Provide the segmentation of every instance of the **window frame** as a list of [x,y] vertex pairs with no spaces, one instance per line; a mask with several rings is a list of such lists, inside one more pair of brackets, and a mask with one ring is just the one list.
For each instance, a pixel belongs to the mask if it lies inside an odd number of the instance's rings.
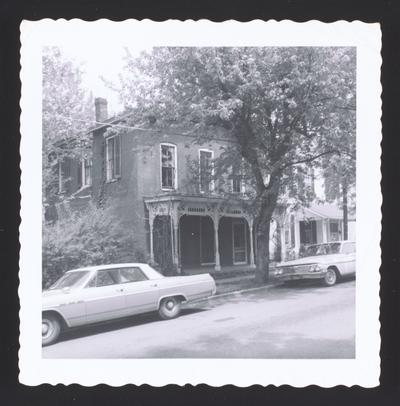
[[[105,140],[105,146],[106,172],[105,177],[107,182],[112,182],[117,180],[121,178],[121,169],[122,165],[121,152],[122,151],[121,144],[121,138],[120,134],[115,134],[108,136]],[[119,154],[118,173],[116,173],[116,155],[115,140],[117,137],[119,140],[118,144],[119,146]],[[109,144],[112,140],[114,144],[113,149],[112,169],[110,168],[109,161],[110,163],[109,154]]]
[[[166,143],[160,143],[160,147],[159,151],[160,155],[159,161],[160,165],[160,182],[161,190],[166,191],[173,191],[178,189],[178,168],[177,149],[177,145],[172,143],[168,143],[164,142]],[[162,149],[164,147],[172,147],[174,151],[173,156],[174,162],[174,166],[173,183],[172,187],[164,186],[163,183],[163,167],[162,156],[163,158]]]
[[62,161],[60,160],[58,160],[58,194],[62,194],[65,193],[65,187],[63,173],[62,165]]
[[[230,168],[231,175],[230,184],[231,193],[236,195],[245,194],[246,192],[246,188],[245,183],[243,178],[244,178],[243,160],[242,158],[239,168],[239,175],[235,175],[233,165]],[[234,188],[234,182],[235,178],[240,178],[240,191],[235,191]]]
[[[202,148],[201,147],[198,151],[199,172],[199,190],[201,194],[209,193],[213,193],[215,189],[214,179],[215,173],[214,162],[214,151],[210,149]],[[211,175],[210,186],[208,191],[202,190],[201,173],[202,168],[201,167],[201,153],[204,152],[211,153],[211,163],[212,161],[211,170]]]
[[[118,275],[119,279],[120,279],[120,268],[108,268],[104,269],[100,269],[96,270],[94,275],[87,283],[86,287],[89,288],[93,288],[91,287],[98,288],[102,288],[111,286],[120,285],[120,280],[119,281],[118,283],[115,283],[107,285],[103,285],[99,286],[97,285],[98,281],[98,274],[101,272],[107,272],[118,271]],[[95,284],[94,286],[90,286],[91,281],[95,280]]]
[[[83,188],[88,187],[92,185],[92,169],[93,163],[92,158],[87,157],[83,157],[80,161],[81,182],[81,188]],[[89,182],[86,182],[86,177],[88,171],[89,175]],[[85,164],[87,162],[89,163],[88,168],[91,168],[89,169],[88,170]]]
[[[139,266],[131,266],[129,267],[119,268],[119,270],[120,284],[135,283],[147,281],[150,279],[147,276]],[[121,271],[123,271],[124,270],[132,270],[136,271],[137,270],[142,275],[144,279],[139,281],[128,281],[122,282],[121,275]]]

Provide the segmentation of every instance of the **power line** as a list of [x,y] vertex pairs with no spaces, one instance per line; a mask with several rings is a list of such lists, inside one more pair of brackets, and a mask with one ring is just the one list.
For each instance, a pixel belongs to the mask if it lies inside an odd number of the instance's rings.
[[[102,122],[94,120],[80,119],[62,115],[58,114],[56,115],[60,117],[69,120],[80,122],[87,124],[95,124],[103,126],[108,126],[125,129],[129,129],[145,131],[149,131],[149,129],[140,127],[123,125],[119,124],[116,124],[108,122]],[[90,131],[92,130],[87,130]]]

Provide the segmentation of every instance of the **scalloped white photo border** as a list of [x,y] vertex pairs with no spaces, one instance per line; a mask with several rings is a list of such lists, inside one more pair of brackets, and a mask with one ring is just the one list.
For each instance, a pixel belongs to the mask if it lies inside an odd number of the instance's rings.
[[[105,19],[91,22],[74,19],[69,21],[44,19],[36,22],[23,21],[21,25],[21,138],[21,202],[19,295],[20,301],[20,348],[19,355],[20,381],[27,385],[74,383],[90,386],[102,383],[117,386],[131,383],[158,386],[169,384],[208,384],[214,386],[233,384],[241,387],[253,385],[289,385],[301,387],[313,384],[328,388],[336,385],[373,387],[378,385],[380,372],[379,273],[380,264],[381,206],[382,199],[380,187],[381,97],[380,71],[381,65],[381,34],[379,24],[367,24],[359,21],[349,22],[322,23],[314,20],[306,23],[295,23],[287,20],[279,22],[257,20],[245,23],[230,21],[215,23],[207,20],[154,22],[149,20],[114,22]],[[130,38],[146,46],[181,45],[190,46],[357,46],[357,253],[356,310],[356,359],[308,360],[236,359],[42,359],[41,343],[41,307],[42,237],[41,162],[42,152],[41,123],[42,118],[41,65],[42,47],[48,45],[61,45],[67,41],[77,44],[90,43],[101,48],[102,41],[125,46]]]

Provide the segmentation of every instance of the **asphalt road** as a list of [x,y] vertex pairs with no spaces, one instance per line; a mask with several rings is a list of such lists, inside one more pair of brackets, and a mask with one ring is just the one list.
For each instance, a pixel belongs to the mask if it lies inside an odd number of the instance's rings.
[[58,343],[43,348],[43,358],[280,358],[292,359],[307,358],[355,358],[355,280],[340,283],[333,287],[329,288],[307,283],[294,286],[275,286],[245,293],[225,296],[185,306],[182,315],[176,319],[161,322],[156,315],[138,316],[110,323],[82,328],[65,334]]

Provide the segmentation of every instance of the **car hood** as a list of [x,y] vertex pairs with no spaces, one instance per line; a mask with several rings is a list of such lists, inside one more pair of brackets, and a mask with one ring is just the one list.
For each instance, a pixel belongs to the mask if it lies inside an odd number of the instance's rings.
[[305,257],[294,260],[283,262],[277,264],[277,267],[283,267],[290,266],[303,265],[321,263],[323,264],[326,263],[336,262],[340,260],[343,256],[342,254],[330,254],[332,255],[327,255],[313,256]]

